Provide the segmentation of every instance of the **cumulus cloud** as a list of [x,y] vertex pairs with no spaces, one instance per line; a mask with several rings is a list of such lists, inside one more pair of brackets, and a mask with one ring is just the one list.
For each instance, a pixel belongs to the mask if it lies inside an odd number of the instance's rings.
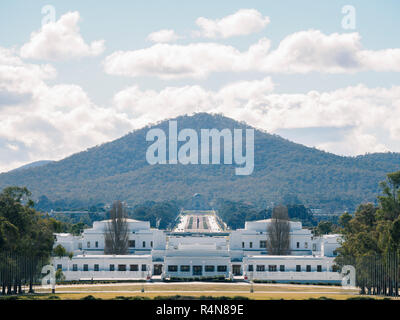
[[[400,150],[400,125],[397,120],[400,116],[400,87],[385,88],[370,88],[360,85],[328,92],[311,91],[304,94],[273,94],[273,83],[269,77],[264,79],[251,81],[242,81],[230,84],[217,91],[210,91],[198,86],[168,87],[160,91],[150,90],[141,90],[136,85],[120,91],[114,97],[115,108],[119,112],[135,118],[135,123],[142,125],[182,114],[191,114],[195,112],[207,112],[220,113],[273,133],[285,129],[308,128],[319,128],[324,127],[337,128],[338,136],[334,138],[329,138],[316,144],[311,145],[327,151],[339,154],[352,155],[392,150]],[[152,113],[148,112],[151,107]]]
[[48,64],[36,65],[38,64],[29,64],[22,61],[13,50],[0,47],[0,90],[10,92],[14,94],[24,94],[31,93],[33,88],[38,88],[42,87],[44,83],[43,80],[55,78],[56,74],[54,67]]
[[48,65],[36,65],[24,62],[10,50],[0,48],[0,100],[0,172],[14,168],[24,163],[46,159],[59,159],[92,146],[120,136],[133,128],[132,121],[122,114],[118,114],[110,108],[102,108],[94,104],[80,86],[69,84],[48,85],[45,80],[55,78],[55,69]]
[[104,61],[104,68],[106,73],[111,74],[129,76],[135,77],[140,76],[156,76],[165,79],[188,78],[204,78],[212,72],[228,71],[232,70],[234,62],[241,53],[236,49],[232,47],[214,43],[196,43],[187,45],[165,44],[156,44],[149,48],[132,51],[118,51],[106,57]]
[[147,38],[149,41],[157,43],[163,43],[174,42],[180,38],[181,37],[177,35],[174,30],[168,29],[164,29],[149,34]]
[[263,17],[261,13],[254,9],[241,9],[234,14],[215,20],[200,17],[195,21],[201,30],[194,32],[195,36],[210,38],[227,38],[235,36],[246,35],[260,31],[270,23],[270,19],[267,17]]
[[[24,62],[9,50],[0,49],[0,92],[9,94],[0,107],[0,171],[11,169],[24,163],[45,159],[59,159],[97,144],[114,139],[133,129],[141,127],[149,123],[184,114],[192,114],[196,112],[220,113],[273,133],[278,132],[282,129],[293,130],[301,128],[335,128],[339,135],[333,138],[329,136],[312,145],[324,150],[341,154],[352,155],[375,151],[400,150],[400,125],[397,120],[400,116],[400,87],[384,88],[371,88],[361,85],[325,92],[312,91],[302,94],[274,94],[274,84],[269,76],[258,80],[232,82],[216,90],[208,90],[198,85],[190,85],[179,87],[167,87],[161,90],[143,90],[136,85],[123,89],[115,94],[110,108],[102,108],[93,103],[84,90],[77,85],[69,84],[47,85],[46,80],[56,77],[54,69],[47,65],[35,65]],[[13,96],[23,95],[24,99],[18,100]]]
[[[335,33],[327,35],[318,30],[308,30],[294,33],[283,39],[275,50],[265,55],[260,64],[261,69],[266,72],[297,73],[322,72],[323,73],[350,73],[362,71],[400,71],[400,49],[369,50],[365,50],[361,43],[361,36],[357,33],[345,33],[343,34]],[[252,50],[261,51],[264,45],[261,43],[254,45]]]
[[195,78],[204,78],[214,72],[234,72],[255,71],[267,73],[308,73],[312,72],[331,73],[351,73],[363,71],[389,71],[400,72],[400,49],[366,50],[362,47],[361,38],[358,33],[333,34],[327,35],[317,30],[308,30],[292,34],[283,39],[275,50],[270,50],[271,46],[270,40],[263,38],[242,52],[232,46],[213,43],[193,43],[186,45],[158,44],[143,49],[131,51],[118,51],[106,57],[104,64],[105,72],[109,74],[129,76],[133,77],[144,76],[154,76],[164,79]]
[[104,51],[104,40],[100,40],[94,41],[89,44],[85,42],[80,33],[78,25],[80,18],[80,13],[76,11],[74,12],[69,12],[60,17],[58,21],[54,22],[50,22],[42,26],[40,30],[31,34],[29,42],[23,45],[20,50],[20,55],[24,58],[29,58],[47,60],[63,60],[73,58],[79,58],[89,56],[96,56],[100,54]]

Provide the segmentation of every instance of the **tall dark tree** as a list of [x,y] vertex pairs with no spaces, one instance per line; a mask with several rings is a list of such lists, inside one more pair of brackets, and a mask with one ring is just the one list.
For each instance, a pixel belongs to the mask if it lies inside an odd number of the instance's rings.
[[114,201],[110,214],[110,219],[107,225],[105,232],[105,254],[118,254],[122,255],[128,253],[128,230],[127,215],[125,207],[121,201]]
[[288,210],[286,206],[278,206],[273,209],[271,221],[268,225],[267,230],[268,239],[267,240],[267,246],[269,254],[274,255],[284,255],[289,254],[290,250],[290,224],[288,214]]
[[6,286],[8,293],[15,292],[13,293],[21,292],[22,282],[29,283],[31,291],[34,277],[40,274],[41,266],[49,262],[50,255],[54,241],[53,232],[53,224],[48,219],[44,219],[40,214],[33,209],[33,202],[30,198],[30,193],[27,188],[15,187],[6,187],[0,194],[0,275],[2,290],[4,294]]
[[336,263],[340,266],[348,264],[355,266],[357,277],[357,281],[362,293],[369,292],[374,292],[378,294],[398,295],[398,280],[400,272],[398,268],[400,239],[400,171],[387,174],[387,179],[380,184],[383,194],[378,197],[379,204],[377,206],[371,203],[360,205],[354,215],[344,214],[340,219],[340,223],[342,227],[343,242],[340,248],[337,250],[339,254],[336,259]]

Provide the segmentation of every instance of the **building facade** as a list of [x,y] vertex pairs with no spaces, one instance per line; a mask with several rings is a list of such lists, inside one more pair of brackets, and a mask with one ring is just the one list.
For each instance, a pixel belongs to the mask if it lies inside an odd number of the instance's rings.
[[104,234],[109,220],[94,222],[92,228],[84,230],[81,236],[74,236],[70,234],[56,234],[56,245],[60,244],[73,253],[73,257],[53,258],[53,264],[57,269],[61,269],[67,280],[86,280],[161,279],[189,278],[193,279],[208,278],[223,278],[253,280],[306,282],[340,282],[341,275],[333,270],[335,251],[340,245],[340,235],[330,235],[314,238],[310,230],[302,228],[301,222],[290,222],[290,255],[274,256],[269,254],[267,248],[268,235],[266,231],[271,220],[250,221],[245,223],[245,228],[219,234],[213,233],[170,234],[161,230],[150,228],[150,222],[128,219],[129,243],[128,255],[104,255]]

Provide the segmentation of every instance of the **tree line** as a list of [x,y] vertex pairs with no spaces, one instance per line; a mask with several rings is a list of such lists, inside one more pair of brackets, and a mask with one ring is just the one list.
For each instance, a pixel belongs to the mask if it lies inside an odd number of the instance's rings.
[[33,202],[30,198],[31,194],[27,188],[13,187],[7,187],[0,194],[0,284],[2,294],[21,293],[23,285],[29,285],[29,291],[32,291],[35,280],[40,275],[41,267],[49,262],[54,242],[52,221],[43,218],[38,212],[33,209]]
[[398,295],[399,262],[400,236],[400,171],[387,174],[387,180],[380,183],[382,194],[377,197],[378,204],[368,203],[360,205],[353,216],[347,213],[343,214],[339,220],[341,226],[340,231],[343,236],[343,242],[338,250],[338,255],[335,262],[340,266],[348,264],[355,266],[357,283],[360,287],[362,293],[394,295]]

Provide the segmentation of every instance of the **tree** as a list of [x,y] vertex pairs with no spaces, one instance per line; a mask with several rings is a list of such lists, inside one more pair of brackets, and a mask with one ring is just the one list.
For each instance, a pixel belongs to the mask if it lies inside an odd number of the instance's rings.
[[333,229],[333,226],[332,222],[328,221],[323,221],[319,222],[317,227],[316,228],[316,234],[319,235],[325,235],[331,233]]
[[7,292],[21,292],[22,283],[23,279],[29,281],[31,292],[34,277],[38,274],[42,265],[48,263],[54,242],[53,233],[53,223],[47,219],[43,218],[40,213],[36,212],[33,208],[34,203],[30,198],[31,194],[27,188],[15,187],[6,187],[0,194],[0,278],[2,278],[2,292],[4,293],[7,286]]
[[267,241],[267,246],[269,254],[274,255],[284,255],[289,254],[290,250],[290,224],[288,216],[288,211],[286,206],[278,206],[273,209],[272,216],[271,220],[267,227],[268,240]]
[[55,256],[60,258],[63,257],[68,256],[68,252],[67,251],[63,246],[59,244],[59,245],[56,246],[53,250],[54,257]]
[[65,276],[61,269],[57,269],[55,274],[56,280],[57,283],[61,283],[61,282],[65,281],[66,277]]
[[114,201],[110,214],[110,219],[107,225],[105,232],[105,254],[127,254],[128,250],[128,229],[126,209],[125,208],[121,201]]
[[[353,217],[347,213],[341,216],[339,221],[342,227],[341,232],[344,240],[340,248],[337,250],[339,254],[336,259],[336,263],[340,266],[347,264],[351,264],[355,266],[357,271],[357,280],[362,292],[374,292],[386,294],[392,294],[397,285],[393,289],[393,283],[399,278],[394,274],[398,274],[400,270],[393,270],[394,262],[399,260],[398,251],[400,243],[400,171],[387,174],[387,180],[380,183],[383,195],[378,196],[379,206],[369,203],[359,205]],[[377,278],[374,270],[378,270],[380,276]]]

